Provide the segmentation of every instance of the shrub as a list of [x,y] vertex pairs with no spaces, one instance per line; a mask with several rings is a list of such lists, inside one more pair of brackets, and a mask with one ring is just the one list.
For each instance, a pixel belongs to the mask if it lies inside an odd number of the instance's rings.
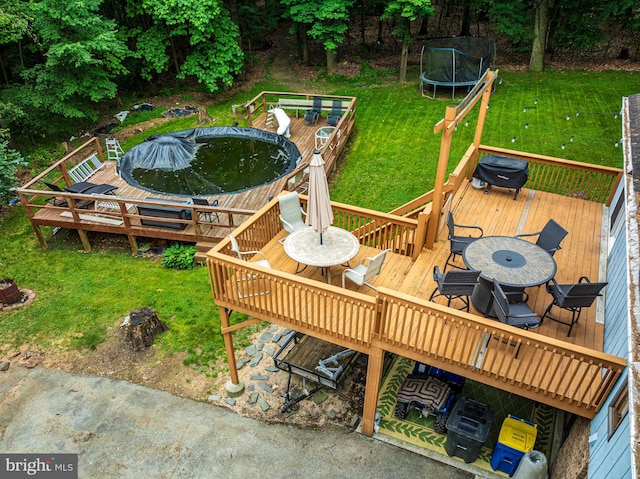
[[0,130],[0,204],[7,204],[11,198],[15,195],[14,189],[16,185],[16,164],[22,160],[20,153],[10,148],[7,136],[7,130]]
[[196,247],[191,245],[175,244],[164,250],[161,262],[164,267],[168,268],[184,270],[185,269],[192,269],[194,262],[194,258],[196,251]]

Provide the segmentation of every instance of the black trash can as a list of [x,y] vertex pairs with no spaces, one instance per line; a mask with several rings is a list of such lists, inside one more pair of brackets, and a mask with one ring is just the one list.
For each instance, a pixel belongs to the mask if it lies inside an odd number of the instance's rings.
[[490,432],[494,414],[493,409],[489,406],[464,397],[461,397],[455,404],[451,412],[446,425],[448,432],[445,448],[448,455],[462,458],[467,464],[475,461],[480,453],[482,446],[487,439]]

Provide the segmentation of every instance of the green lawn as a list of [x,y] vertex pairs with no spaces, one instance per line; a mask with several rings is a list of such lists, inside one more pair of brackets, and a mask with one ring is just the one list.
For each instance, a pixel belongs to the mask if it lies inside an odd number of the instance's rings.
[[[55,235],[48,231],[50,250],[41,251],[23,209],[12,207],[2,220],[0,240],[0,275],[15,279],[19,286],[35,290],[39,299],[25,310],[0,314],[0,351],[25,343],[54,344],[64,348],[92,348],[104,340],[107,328],[115,326],[132,310],[144,306],[154,308],[171,329],[157,340],[157,346],[170,352],[185,351],[190,353],[188,361],[205,372],[211,373],[210,365],[223,350],[218,313],[211,298],[206,270],[202,266],[186,271],[173,271],[142,257],[132,257],[127,246],[85,253],[75,232],[62,231]],[[332,199],[386,212],[432,188],[441,137],[433,134],[433,127],[443,116],[450,97],[446,89],[437,101],[421,97],[417,82],[397,86],[388,72],[376,72],[365,68],[359,78],[321,78],[312,86],[317,92],[353,95],[358,100],[356,128],[332,185]],[[500,80],[490,104],[483,143],[611,166],[622,166],[622,150],[614,144],[621,136],[621,97],[640,92],[640,74],[625,72],[555,72],[540,74],[500,71]],[[207,108],[217,125],[226,125],[238,120],[231,115],[231,105],[245,102],[263,90],[291,90],[270,79],[254,86],[251,90]],[[469,126],[461,125],[453,139],[451,170],[471,141],[476,114],[472,114]],[[194,127],[194,119],[180,119],[156,129],[148,130],[125,143],[125,151],[151,134]],[[236,340],[242,344],[243,335],[236,333]]]

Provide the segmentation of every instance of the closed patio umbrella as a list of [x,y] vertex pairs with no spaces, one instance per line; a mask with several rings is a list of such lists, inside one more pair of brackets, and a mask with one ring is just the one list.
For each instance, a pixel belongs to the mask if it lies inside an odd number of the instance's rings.
[[315,150],[310,163],[309,174],[309,182],[306,224],[312,227],[312,229],[320,234],[320,242],[322,245],[322,233],[333,223],[333,216],[330,199],[328,183],[324,166],[325,164],[319,150]]

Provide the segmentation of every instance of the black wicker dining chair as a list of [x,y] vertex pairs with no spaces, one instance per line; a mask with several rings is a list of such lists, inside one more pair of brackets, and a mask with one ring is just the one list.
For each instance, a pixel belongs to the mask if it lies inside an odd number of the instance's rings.
[[[445,264],[444,269],[445,273],[448,265],[460,269],[464,268],[453,263],[457,255],[458,256],[462,256],[464,250],[470,243],[483,236],[484,233],[481,227],[472,225],[463,225],[455,223],[452,213],[448,210],[446,222],[448,230],[448,239],[450,243],[450,253]],[[458,234],[456,230],[462,230],[464,229],[479,232],[479,236],[466,236]]]
[[560,243],[567,236],[568,232],[553,219],[549,219],[541,231],[533,233],[521,234],[515,236],[519,238],[533,236],[538,236],[535,244],[536,244],[553,256],[555,252],[561,249]]
[[447,306],[450,306],[452,301],[456,299],[461,300],[464,305],[461,309],[465,309],[468,312],[470,308],[469,298],[472,293],[478,281],[480,271],[460,270],[454,270],[442,273],[438,266],[434,266],[433,274],[433,278],[437,285],[429,298],[429,302],[440,296],[447,297]]
[[500,283],[494,280],[492,295],[493,299],[492,307],[492,311],[496,316],[500,322],[512,326],[524,329],[533,329],[539,327],[541,323],[539,315],[532,311],[527,302],[517,302],[507,296]]
[[[598,296],[601,296],[601,290],[609,283],[605,282],[600,282],[592,283],[587,277],[581,276],[578,283],[570,284],[558,284],[556,280],[552,279],[547,285],[547,291],[552,295],[553,299],[542,316],[541,323],[546,318],[569,326],[567,336],[570,336],[573,326],[578,323],[582,308],[590,307]],[[571,317],[570,321],[566,321],[555,318],[549,315],[553,305],[571,312]]]

